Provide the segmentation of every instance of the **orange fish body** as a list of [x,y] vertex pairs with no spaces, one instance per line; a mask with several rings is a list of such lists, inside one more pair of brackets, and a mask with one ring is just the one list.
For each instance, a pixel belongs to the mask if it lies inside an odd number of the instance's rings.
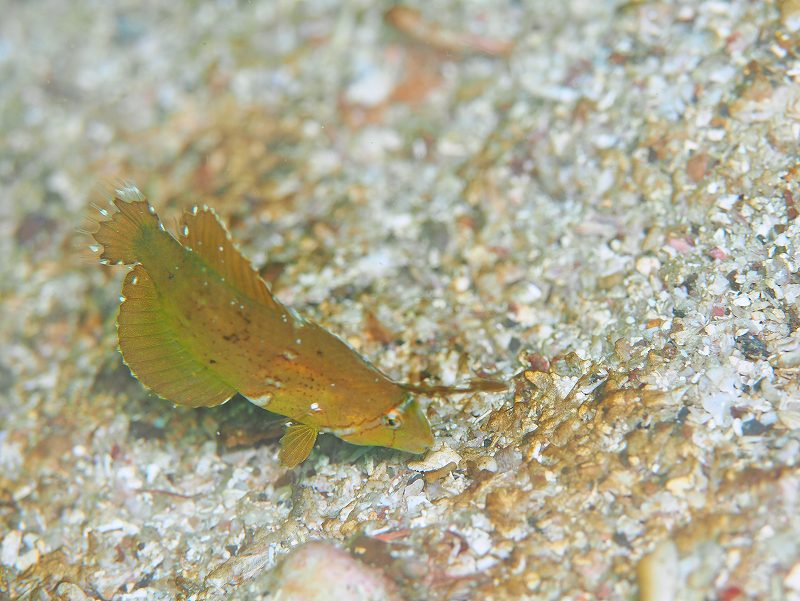
[[409,388],[392,381],[339,338],[283,306],[236,247],[212,209],[202,207],[183,214],[177,239],[165,230],[156,213],[135,187],[118,190],[113,202],[117,209],[92,236],[102,246],[101,263],[134,265],[124,280],[117,323],[120,351],[133,374],[157,394],[174,403],[195,407],[219,405],[238,392],[259,406],[293,420],[281,442],[281,461],[289,467],[299,464],[309,455],[319,432],[329,432],[351,443],[389,447],[414,453],[425,452],[433,442],[430,426]]

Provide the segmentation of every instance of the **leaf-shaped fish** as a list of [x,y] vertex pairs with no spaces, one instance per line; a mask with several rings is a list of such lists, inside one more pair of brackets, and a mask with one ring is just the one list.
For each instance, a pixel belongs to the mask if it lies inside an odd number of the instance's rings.
[[307,458],[319,432],[329,432],[353,444],[385,446],[417,454],[429,449],[433,441],[430,424],[411,393],[499,389],[502,384],[459,389],[414,387],[395,383],[358,354],[341,339],[283,306],[232,242],[229,234],[212,209],[205,207],[186,212],[182,218],[177,239],[166,231],[153,208],[135,187],[117,190],[113,203],[116,208],[92,235],[102,248],[100,259],[102,263],[134,265],[124,280],[117,323],[120,351],[133,374],[146,386],[173,403],[195,407],[221,405],[238,392],[257,405],[295,421],[281,440],[281,461],[290,468]]

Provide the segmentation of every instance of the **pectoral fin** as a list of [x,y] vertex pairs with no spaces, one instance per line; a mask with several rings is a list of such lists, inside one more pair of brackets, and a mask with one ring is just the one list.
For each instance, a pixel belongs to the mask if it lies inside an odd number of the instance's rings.
[[288,427],[280,441],[280,446],[279,457],[282,465],[289,468],[293,468],[305,460],[311,452],[315,443],[319,430],[311,426],[299,423]]

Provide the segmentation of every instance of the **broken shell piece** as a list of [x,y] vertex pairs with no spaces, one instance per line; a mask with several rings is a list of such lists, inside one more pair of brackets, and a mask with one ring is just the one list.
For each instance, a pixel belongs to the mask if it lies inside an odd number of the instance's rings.
[[442,443],[426,454],[421,460],[408,462],[408,467],[413,470],[420,472],[428,472],[438,470],[451,463],[459,464],[461,460],[461,456],[444,443]]

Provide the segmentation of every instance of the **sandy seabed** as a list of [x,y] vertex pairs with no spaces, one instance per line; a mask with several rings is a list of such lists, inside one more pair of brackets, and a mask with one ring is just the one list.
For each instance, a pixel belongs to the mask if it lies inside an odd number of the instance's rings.
[[[312,568],[320,587],[351,586],[351,599],[458,600],[583,599],[800,599],[800,318],[798,141],[800,137],[800,3],[795,0],[453,2],[440,0],[401,5],[365,1],[140,3],[6,2],[0,27],[0,599],[291,599]],[[117,352],[114,322],[124,268],[100,267],[88,249],[87,216],[120,181],[135,181],[169,223],[195,202],[213,205],[282,301],[337,333],[392,377],[403,381],[453,384],[489,374],[510,379],[510,391],[423,399],[438,442],[425,457],[350,445],[324,435],[310,459],[292,472],[279,467],[274,417],[239,398],[213,409],[180,409],[147,393],[128,373]]]

